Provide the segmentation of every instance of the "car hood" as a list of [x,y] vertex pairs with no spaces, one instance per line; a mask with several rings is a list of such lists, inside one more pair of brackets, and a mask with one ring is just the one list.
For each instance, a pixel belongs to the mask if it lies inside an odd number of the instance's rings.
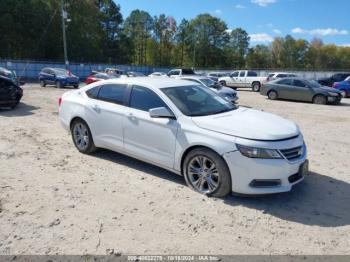
[[278,140],[285,139],[299,135],[300,132],[298,126],[293,122],[272,114],[256,110],[243,107],[240,107],[235,110],[225,113],[215,115],[196,117],[192,117],[192,121],[199,127],[205,129],[221,133],[238,137],[256,140]]
[[340,91],[334,88],[329,87],[325,86],[324,86],[317,88],[323,91],[329,92],[340,93]]

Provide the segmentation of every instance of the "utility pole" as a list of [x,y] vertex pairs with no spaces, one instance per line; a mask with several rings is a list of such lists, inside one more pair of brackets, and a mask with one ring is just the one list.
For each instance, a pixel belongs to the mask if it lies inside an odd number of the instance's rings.
[[67,14],[64,9],[64,0],[61,0],[61,10],[62,22],[62,26],[63,40],[64,54],[65,68],[68,69],[68,63],[69,65],[67,51],[66,34],[65,19],[67,18]]

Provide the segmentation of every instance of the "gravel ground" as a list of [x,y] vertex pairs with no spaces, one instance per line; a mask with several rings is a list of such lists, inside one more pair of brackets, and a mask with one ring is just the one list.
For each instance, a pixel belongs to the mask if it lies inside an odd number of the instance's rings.
[[110,151],[102,150],[92,155],[84,155],[77,152],[71,141],[71,137],[60,126],[57,113],[57,99],[65,90],[59,90],[52,87],[41,88],[35,85],[24,86],[24,98],[16,110],[0,110],[0,254],[104,254],[108,253],[135,254],[330,254],[350,254],[350,139],[350,99],[344,99],[341,106],[323,106],[285,101],[270,101],[256,93],[239,90],[240,104],[275,113],[294,121],[300,126],[308,146],[311,172],[304,182],[298,185],[289,193],[253,198],[231,196],[224,199],[205,198],[186,187],[183,178],[156,167]]

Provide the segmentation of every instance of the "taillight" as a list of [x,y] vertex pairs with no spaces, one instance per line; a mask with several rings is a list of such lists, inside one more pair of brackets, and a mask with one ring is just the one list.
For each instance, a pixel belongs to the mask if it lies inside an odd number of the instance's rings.
[[62,99],[61,96],[58,100],[58,103],[59,107],[60,107],[62,103]]

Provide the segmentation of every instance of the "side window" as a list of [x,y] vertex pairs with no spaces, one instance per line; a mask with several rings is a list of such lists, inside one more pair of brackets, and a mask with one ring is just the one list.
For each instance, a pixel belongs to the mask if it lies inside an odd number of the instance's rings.
[[292,84],[292,79],[283,79],[279,81],[278,80],[277,84],[282,85],[290,85],[290,87],[293,83]]
[[234,77],[238,77],[239,72],[237,71],[234,72],[229,76]]
[[298,87],[307,87],[305,83],[302,81],[297,79],[295,80],[294,81],[294,85]]
[[239,77],[244,77],[245,75],[245,71],[241,71],[239,75]]
[[98,95],[98,99],[101,100],[118,104],[123,104],[125,89],[126,89],[126,85],[118,84],[107,84],[109,85],[104,85],[101,87],[100,88]]
[[98,96],[99,91],[100,87],[101,86],[97,86],[95,87],[90,89],[86,91],[87,96],[91,98],[96,99]]
[[6,81],[4,79],[0,79],[0,89],[6,87]]
[[285,74],[280,74],[276,77],[280,78],[284,78],[288,76]]
[[246,76],[251,77],[257,77],[257,73],[253,71],[248,71],[248,75]]
[[164,107],[168,108],[164,102],[159,98],[159,96],[152,91],[147,88],[139,86],[133,86],[131,93],[130,100],[130,107],[133,108],[148,112],[150,109],[160,107]]

